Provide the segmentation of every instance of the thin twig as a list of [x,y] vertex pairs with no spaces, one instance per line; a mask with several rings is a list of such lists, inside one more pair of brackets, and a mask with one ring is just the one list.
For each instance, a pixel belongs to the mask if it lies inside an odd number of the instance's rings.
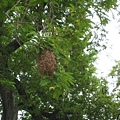
[[18,0],[16,4],[10,9],[6,12],[6,14],[9,18],[9,15],[8,15],[10,11],[14,8],[19,4],[21,0]]
[[52,25],[53,20],[53,16],[54,12],[53,9],[53,5],[51,1],[49,4],[50,10],[49,18],[51,18],[50,22]]

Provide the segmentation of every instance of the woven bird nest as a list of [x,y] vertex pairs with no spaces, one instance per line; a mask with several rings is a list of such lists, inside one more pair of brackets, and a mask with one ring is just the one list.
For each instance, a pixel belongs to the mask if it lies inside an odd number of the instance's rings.
[[42,51],[38,59],[38,69],[41,74],[44,74],[49,75],[53,74],[53,73],[55,70],[57,66],[56,58],[55,54],[50,50],[46,49]]

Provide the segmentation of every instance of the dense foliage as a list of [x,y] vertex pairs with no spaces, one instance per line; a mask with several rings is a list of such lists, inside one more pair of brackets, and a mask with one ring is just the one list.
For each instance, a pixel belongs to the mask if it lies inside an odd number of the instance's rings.
[[115,82],[116,83],[115,86],[114,92],[116,92],[117,90],[118,94],[118,100],[120,97],[120,61],[116,61],[116,65],[112,67],[112,69],[110,73],[109,72],[109,77],[111,77]]
[[[1,12],[0,17],[0,65],[0,88],[1,102],[2,120],[17,120],[18,115],[18,111],[25,111],[25,113],[21,119],[25,120],[29,119],[36,120],[83,120],[87,119],[92,120],[102,120],[117,119],[119,114],[118,107],[118,103],[109,94],[106,80],[102,79],[98,79],[95,74],[95,70],[94,63],[97,57],[99,50],[106,46],[101,46],[100,42],[105,38],[106,30],[105,32],[104,27],[109,21],[107,14],[110,9],[115,9],[116,7],[117,0],[51,0],[53,1],[45,0],[1,0],[0,9]],[[48,49],[54,52],[56,58],[57,64],[57,68],[52,75],[41,74],[38,70],[37,63],[38,65],[38,57],[43,49]],[[95,16],[100,19],[96,22],[94,21]]]

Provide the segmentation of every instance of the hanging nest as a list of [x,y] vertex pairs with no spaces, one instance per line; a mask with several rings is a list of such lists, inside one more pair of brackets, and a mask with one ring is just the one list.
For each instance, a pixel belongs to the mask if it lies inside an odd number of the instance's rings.
[[46,49],[42,51],[38,59],[38,69],[41,74],[44,74],[49,75],[53,74],[53,73],[56,69],[57,65],[56,58],[55,54],[50,50]]

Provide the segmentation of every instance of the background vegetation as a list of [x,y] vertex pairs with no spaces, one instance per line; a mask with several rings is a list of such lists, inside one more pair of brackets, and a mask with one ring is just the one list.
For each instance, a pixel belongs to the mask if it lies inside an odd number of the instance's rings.
[[[18,116],[18,111],[24,111],[24,114],[20,116],[22,120],[113,120],[119,119],[120,112],[119,109],[120,103],[115,94],[109,94],[108,90],[107,81],[103,78],[98,78],[96,75],[96,70],[94,63],[97,58],[97,54],[107,46],[100,43],[105,39],[107,33],[103,27],[109,22],[108,13],[111,9],[116,9],[117,5],[117,0],[44,0],[1,0],[0,9],[0,67],[0,105],[2,120],[17,120]],[[43,49],[49,49],[55,53],[57,64],[57,68],[52,75],[41,74],[38,70],[38,64],[37,59]],[[114,77],[117,73],[118,79],[118,86],[119,84],[119,70],[115,66],[110,74]],[[94,16],[98,17],[100,21],[94,22]]]

